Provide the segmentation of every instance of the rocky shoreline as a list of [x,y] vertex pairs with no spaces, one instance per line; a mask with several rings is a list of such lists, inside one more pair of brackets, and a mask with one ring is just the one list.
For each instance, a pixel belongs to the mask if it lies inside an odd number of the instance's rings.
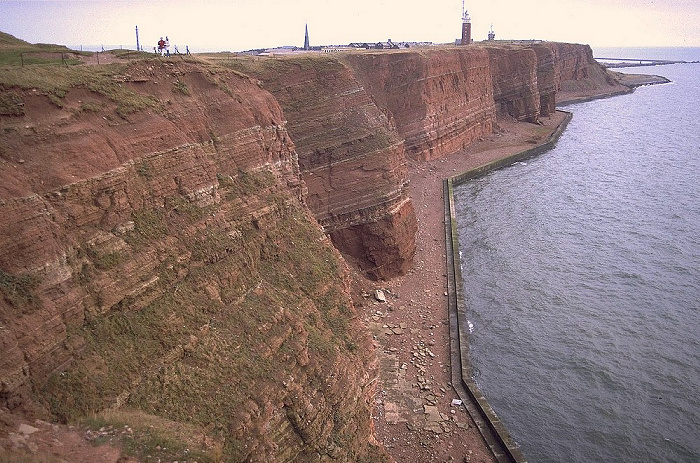
[[383,283],[381,288],[387,296],[387,302],[378,302],[372,295],[378,284],[355,275],[356,302],[373,334],[380,362],[380,384],[374,419],[377,437],[394,459],[401,462],[452,461],[490,462],[496,461],[453,387],[450,366],[450,339],[447,303],[447,286],[445,264],[444,218],[442,182],[446,178],[531,148],[545,141],[564,119],[563,114],[558,112],[548,118],[543,118],[540,125],[510,121],[500,121],[497,133],[478,141],[463,151],[445,159],[410,163],[411,197],[414,202],[418,221],[416,265],[406,276]]
[[[494,134],[482,138],[462,151],[446,158],[409,163],[410,194],[415,207],[418,225],[415,265],[408,275],[380,284],[386,296],[386,303],[371,296],[379,285],[355,273],[354,281],[356,303],[374,336],[375,344],[380,361],[380,382],[373,419],[377,438],[397,462],[498,462],[453,388],[450,366],[450,343],[447,277],[445,266],[444,215],[442,182],[446,178],[511,156],[547,142],[567,116],[563,111],[540,120],[541,125],[500,119]],[[669,82],[660,76],[626,75],[624,82],[632,90],[635,86]],[[559,104],[571,103],[614,95],[579,95],[565,94]]]

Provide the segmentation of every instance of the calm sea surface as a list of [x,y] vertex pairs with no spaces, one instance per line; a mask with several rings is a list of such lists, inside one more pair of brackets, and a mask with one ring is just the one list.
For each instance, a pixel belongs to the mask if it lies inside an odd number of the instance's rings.
[[[628,69],[624,72],[660,74],[674,83],[639,88],[631,94],[566,107],[575,115],[554,150],[537,157],[459,186],[455,191],[465,296],[471,328],[470,351],[476,381],[530,462],[700,462],[700,63]],[[632,58],[700,60],[700,49],[637,51]]]

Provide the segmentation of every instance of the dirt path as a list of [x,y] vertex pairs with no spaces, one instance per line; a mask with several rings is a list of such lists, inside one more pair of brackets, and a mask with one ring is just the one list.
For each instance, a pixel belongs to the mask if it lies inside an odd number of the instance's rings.
[[[388,282],[372,282],[355,275],[356,293],[365,295],[362,301],[363,315],[375,338],[381,366],[380,377],[381,381],[374,420],[377,436],[397,462],[495,462],[479,432],[464,407],[450,405],[457,396],[451,385],[445,263],[444,224],[444,210],[442,194],[442,180],[450,176],[527,149],[545,140],[563,118],[561,112],[550,118],[543,118],[543,126],[525,123],[500,122],[501,131],[469,146],[464,152],[438,160],[410,163],[411,196],[418,220],[417,245],[414,268],[405,276]],[[377,302],[373,294],[376,289],[384,290],[387,303]]]

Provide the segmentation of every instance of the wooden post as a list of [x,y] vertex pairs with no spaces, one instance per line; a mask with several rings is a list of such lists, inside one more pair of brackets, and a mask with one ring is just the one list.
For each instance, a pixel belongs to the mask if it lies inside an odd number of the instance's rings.
[[23,56],[23,52],[20,53],[21,63],[21,67],[24,67]]

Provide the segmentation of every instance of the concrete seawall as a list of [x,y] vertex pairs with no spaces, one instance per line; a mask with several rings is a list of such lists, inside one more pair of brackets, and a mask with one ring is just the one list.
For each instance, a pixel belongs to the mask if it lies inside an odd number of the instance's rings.
[[515,442],[511,438],[505,427],[491,407],[473,379],[469,355],[468,323],[467,309],[463,295],[455,212],[453,190],[455,186],[521,160],[533,157],[552,149],[572,117],[571,113],[565,111],[565,117],[545,142],[535,147],[478,167],[444,180],[443,184],[445,219],[446,264],[448,280],[448,302],[452,383],[457,393],[472,417],[489,447],[499,463],[525,463],[526,459]]

